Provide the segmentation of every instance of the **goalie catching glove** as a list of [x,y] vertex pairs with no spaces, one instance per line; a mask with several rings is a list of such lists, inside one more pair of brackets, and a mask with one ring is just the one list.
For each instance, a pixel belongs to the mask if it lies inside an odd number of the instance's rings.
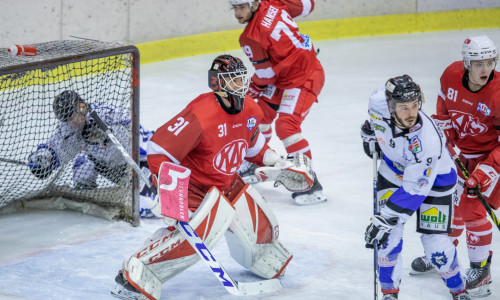
[[271,168],[270,166],[260,167],[255,170],[255,175],[258,181],[264,182],[265,181],[275,181],[275,187],[281,185],[290,191],[294,192],[305,191],[311,188],[314,181],[314,174],[312,173],[310,159],[305,155],[301,153],[298,153],[294,156],[278,160]]

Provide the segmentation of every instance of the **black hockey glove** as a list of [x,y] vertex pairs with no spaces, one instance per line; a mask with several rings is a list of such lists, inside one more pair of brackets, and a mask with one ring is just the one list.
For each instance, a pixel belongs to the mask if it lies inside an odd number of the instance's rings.
[[40,179],[44,179],[50,176],[53,170],[54,170],[60,166],[60,163],[57,155],[54,149],[45,144],[40,144],[37,148],[37,150],[30,154],[28,160],[28,166],[33,175]]
[[372,144],[373,149],[377,152],[378,157],[381,158],[383,157],[383,153],[381,150],[380,146],[379,146],[376,138],[375,133],[371,128],[371,126],[368,120],[367,120],[362,124],[361,129],[361,137],[363,141],[363,145],[364,151],[368,157],[372,158],[372,151],[374,151],[370,148],[370,144]]
[[85,142],[91,145],[106,144],[108,141],[106,134],[102,131],[96,122],[92,119],[91,119],[87,122],[86,122],[84,126],[81,134]]
[[397,223],[397,218],[392,218],[387,220],[383,217],[379,215],[374,215],[371,220],[371,224],[367,228],[365,234],[365,242],[367,243],[366,248],[373,248],[373,243],[377,240],[379,246],[383,246],[386,242],[389,235],[392,230]]

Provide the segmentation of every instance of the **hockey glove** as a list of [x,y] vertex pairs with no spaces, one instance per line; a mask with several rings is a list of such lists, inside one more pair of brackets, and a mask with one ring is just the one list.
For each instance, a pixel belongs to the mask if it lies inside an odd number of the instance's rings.
[[301,153],[298,153],[292,157],[289,157],[285,160],[279,161],[276,165],[282,169],[281,173],[277,177],[274,186],[276,187],[281,184],[290,191],[295,192],[305,191],[310,189],[314,181],[314,175],[312,172],[310,159],[305,155]]
[[96,122],[92,119],[91,119],[87,122],[86,122],[81,133],[83,140],[87,143],[91,145],[106,144],[106,142],[108,142],[106,134],[102,131]]
[[249,87],[247,93],[251,98],[256,99],[260,97],[264,90],[265,90],[266,86],[260,86],[256,85],[252,80],[251,83],[250,82]]
[[467,187],[472,189],[473,188],[478,187],[483,194],[486,190],[487,191],[493,181],[497,179],[499,175],[493,167],[486,164],[478,164],[476,168],[472,173],[470,177],[465,182]]
[[390,233],[393,229],[397,222],[397,218],[392,218],[387,220],[383,217],[379,215],[374,215],[371,220],[371,224],[367,228],[365,234],[365,241],[367,244],[366,246],[369,248],[373,247],[375,240],[377,240],[379,246],[383,246],[386,242],[388,238]]
[[29,155],[28,161],[28,165],[31,171],[37,178],[42,179],[49,177],[53,170],[54,170],[60,166],[60,163],[57,155],[54,149],[49,146],[45,144],[41,144],[36,148],[38,149]]
[[367,120],[362,124],[361,129],[361,137],[363,141],[363,146],[365,154],[371,158],[374,151],[376,151],[379,158],[383,158],[383,153],[377,141],[374,130],[371,127],[371,123]]
[[455,130],[452,125],[451,119],[450,119],[449,115],[441,115],[435,114],[430,117],[434,120],[434,121],[436,125],[442,129],[445,134],[448,141],[454,148],[457,138]]

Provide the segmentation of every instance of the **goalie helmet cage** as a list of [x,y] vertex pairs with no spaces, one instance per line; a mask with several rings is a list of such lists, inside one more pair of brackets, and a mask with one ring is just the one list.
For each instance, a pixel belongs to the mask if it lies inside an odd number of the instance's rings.
[[[122,219],[130,222],[135,226],[140,225],[139,208],[138,176],[127,166],[126,177],[117,184],[100,174],[97,178],[97,187],[90,189],[78,189],[73,178],[73,167],[76,161],[88,159],[82,149],[70,149],[75,153],[74,157],[60,158],[60,166],[51,173],[47,178],[39,179],[32,174],[27,164],[29,155],[36,150],[38,145],[46,142],[55,132],[60,122],[53,113],[53,102],[55,97],[62,92],[68,90],[76,91],[88,104],[102,104],[126,108],[130,113],[131,121],[127,127],[130,135],[128,148],[133,159],[138,163],[139,153],[139,52],[135,46],[122,46],[118,44],[87,40],[65,40],[32,44],[37,50],[36,56],[14,56],[9,54],[7,48],[0,48],[0,214],[31,208],[43,208],[70,209],[108,219]],[[106,121],[105,116],[100,116]]]

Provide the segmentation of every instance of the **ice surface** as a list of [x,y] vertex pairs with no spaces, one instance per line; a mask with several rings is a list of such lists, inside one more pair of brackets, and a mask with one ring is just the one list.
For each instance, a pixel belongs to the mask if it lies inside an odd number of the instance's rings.
[[[319,57],[326,71],[326,83],[320,97],[303,126],[303,132],[311,144],[315,169],[330,201],[322,205],[301,207],[293,205],[289,192],[267,183],[256,185],[280,221],[280,239],[293,251],[294,256],[282,281],[283,289],[278,292],[244,299],[373,299],[373,251],[364,248],[363,234],[372,213],[372,162],[364,155],[359,134],[359,126],[366,118],[368,98],[373,90],[390,77],[409,73],[425,92],[424,111],[434,113],[440,74],[451,62],[460,59],[461,44],[467,35],[488,34],[500,47],[500,29],[472,30],[381,36],[315,42],[315,46],[320,49]],[[69,211],[39,211],[0,217],[0,299],[115,299],[109,294],[114,285],[114,277],[123,260],[141,247],[144,239],[162,225],[161,220],[143,220],[141,227],[134,228],[123,222],[111,222]],[[207,91],[207,71],[212,60],[218,54],[211,54],[162,62],[143,66],[141,72],[141,123],[150,129],[159,127],[199,94]],[[415,231],[415,216],[406,225],[403,253],[404,263],[400,299],[414,299],[437,300],[452,299],[438,275],[414,277],[408,274],[412,259],[423,254],[419,236]],[[163,285],[162,299],[231,299],[236,297],[229,295],[203,263],[198,263]],[[221,241],[212,252],[232,276],[241,281],[253,281],[260,280],[231,260],[225,241]],[[492,265],[492,300],[500,296],[500,254],[495,253]],[[468,266],[465,244],[462,236],[458,251],[463,267]],[[493,250],[500,249],[500,233],[493,227]],[[283,154],[284,150],[278,140],[274,139],[270,143]],[[233,55],[244,57],[242,51],[233,51]]]

